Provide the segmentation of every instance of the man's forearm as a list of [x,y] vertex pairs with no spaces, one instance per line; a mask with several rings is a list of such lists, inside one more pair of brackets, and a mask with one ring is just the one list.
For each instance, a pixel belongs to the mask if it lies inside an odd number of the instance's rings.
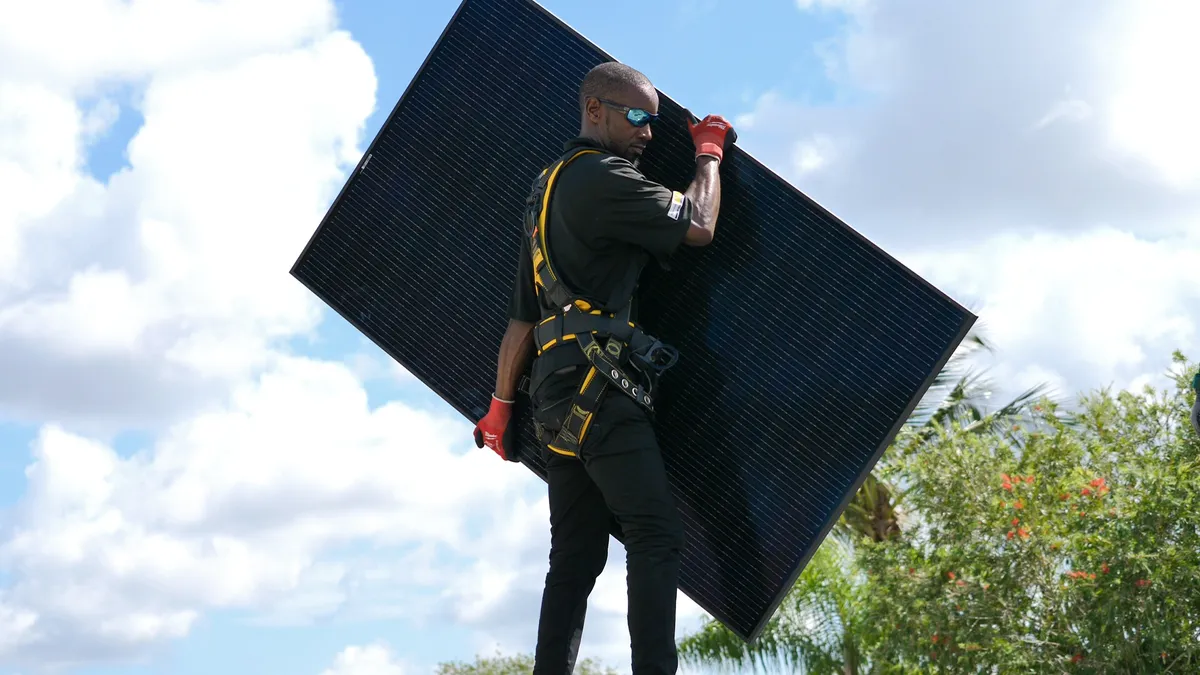
[[511,319],[502,340],[498,356],[495,394],[497,398],[508,401],[514,400],[521,375],[525,372],[533,352],[533,324]]
[[[697,159],[696,173],[693,181],[685,193],[692,205],[692,225],[707,232],[707,240],[711,241],[715,231],[721,200],[721,189],[719,171],[719,161],[712,157],[702,156]],[[696,243],[707,243],[706,240]]]

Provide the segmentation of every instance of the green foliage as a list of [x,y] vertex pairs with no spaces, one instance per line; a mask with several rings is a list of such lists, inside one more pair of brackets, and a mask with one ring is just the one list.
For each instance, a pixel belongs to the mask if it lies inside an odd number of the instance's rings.
[[[1200,673],[1200,442],[1186,418],[1196,395],[1189,389],[1195,368],[1176,354],[1181,369],[1172,392],[1100,392],[1082,399],[1072,415],[1046,399],[1019,415],[960,416],[932,414],[903,430],[874,475],[879,485],[903,485],[904,512],[889,515],[896,525],[885,538],[863,513],[853,515],[849,546],[835,535],[825,541],[758,644],[746,646],[714,622],[681,643],[681,655],[690,663],[718,666],[768,665],[808,673],[990,672],[1003,673]],[[883,514],[878,496],[871,507]]]
[[[457,662],[447,662],[439,664],[435,675],[527,675],[533,671],[534,658],[531,654],[503,655],[498,652],[495,656],[489,657],[477,656],[473,663]],[[617,675],[617,670],[607,667],[594,659],[586,659],[577,663],[574,671],[575,675]]]
[[852,552],[844,540],[832,536],[818,549],[798,580],[794,591],[789,594],[780,610],[769,622],[755,645],[748,645],[718,622],[710,621],[696,634],[683,639],[679,645],[681,661],[694,665],[709,665],[724,670],[735,670],[741,667],[754,666],[768,672],[799,673],[825,673],[838,671],[845,660],[857,661],[858,636],[863,628],[860,624],[863,586],[852,577]]
[[892,469],[914,483],[908,502],[921,516],[921,523],[901,540],[881,546],[866,541],[860,548],[859,561],[875,589],[866,612],[874,616],[873,653],[883,661],[928,667],[937,664],[966,671],[993,664],[1015,672],[1139,672],[1169,667],[1175,672],[1194,672],[1200,661],[1200,497],[1200,442],[1187,426],[1191,397],[1182,377],[1174,393],[1100,393],[1083,399],[1073,427],[1064,424],[1054,404],[1041,405],[1031,423],[991,435],[968,435],[946,428]]

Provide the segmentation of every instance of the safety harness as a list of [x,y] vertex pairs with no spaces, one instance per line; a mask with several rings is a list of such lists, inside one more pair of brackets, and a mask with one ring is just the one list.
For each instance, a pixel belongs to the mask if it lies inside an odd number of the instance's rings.
[[[661,374],[676,363],[679,353],[672,347],[648,335],[631,320],[632,298],[626,298],[619,307],[609,307],[573,292],[555,272],[549,258],[546,221],[555,180],[566,166],[582,155],[601,152],[585,148],[567,152],[536,178],[526,204],[524,230],[530,245],[535,282],[543,317],[533,330],[538,358],[553,350],[569,348],[568,342],[582,350],[590,365],[554,438],[535,421],[540,440],[558,454],[576,457],[605,392],[612,386],[636,401],[654,415],[653,391]],[[530,383],[529,392],[535,392],[543,376]],[[629,368],[641,376],[630,375]]]

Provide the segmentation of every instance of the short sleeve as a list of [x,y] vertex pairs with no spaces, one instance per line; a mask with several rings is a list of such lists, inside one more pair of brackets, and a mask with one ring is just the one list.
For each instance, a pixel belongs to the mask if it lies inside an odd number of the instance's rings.
[[607,171],[598,172],[596,189],[592,192],[594,200],[588,200],[597,229],[596,237],[608,238],[641,247],[664,265],[682,242],[691,225],[692,203],[682,192],[674,191],[648,179],[629,163],[621,161],[608,161],[606,165]]
[[541,318],[541,312],[534,282],[532,259],[528,240],[522,235],[517,271],[514,281],[507,312],[507,318],[528,323],[537,323]]

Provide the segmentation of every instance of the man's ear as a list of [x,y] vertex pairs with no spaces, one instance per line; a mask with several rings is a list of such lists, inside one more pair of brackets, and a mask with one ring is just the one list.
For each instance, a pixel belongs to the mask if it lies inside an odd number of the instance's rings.
[[597,124],[600,122],[602,105],[596,97],[588,97],[585,101],[585,117],[591,122]]

